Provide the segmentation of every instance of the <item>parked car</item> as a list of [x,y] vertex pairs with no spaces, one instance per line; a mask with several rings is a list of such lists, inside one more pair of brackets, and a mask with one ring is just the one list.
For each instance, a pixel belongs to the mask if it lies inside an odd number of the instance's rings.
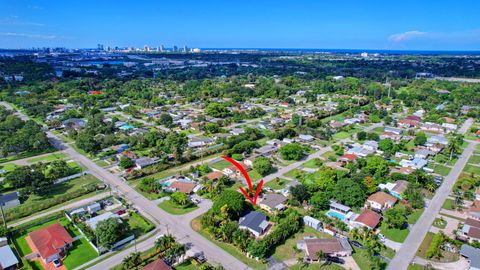
[[52,261],[53,265],[58,268],[59,267],[63,264],[62,263],[59,259],[56,259]]

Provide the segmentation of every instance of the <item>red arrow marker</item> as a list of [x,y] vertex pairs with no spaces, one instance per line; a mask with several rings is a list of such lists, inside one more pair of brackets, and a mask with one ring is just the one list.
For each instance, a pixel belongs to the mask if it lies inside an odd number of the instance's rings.
[[[238,169],[239,169],[242,174],[247,182],[247,183],[251,194],[253,191],[253,186],[250,178],[247,172],[246,171],[238,162],[231,158],[226,156],[222,156],[222,158],[231,163]],[[241,187],[239,187],[240,190],[247,199],[254,205],[256,205],[256,202],[260,192],[263,185],[263,178],[259,183],[255,192],[254,198],[251,198],[247,192]]]

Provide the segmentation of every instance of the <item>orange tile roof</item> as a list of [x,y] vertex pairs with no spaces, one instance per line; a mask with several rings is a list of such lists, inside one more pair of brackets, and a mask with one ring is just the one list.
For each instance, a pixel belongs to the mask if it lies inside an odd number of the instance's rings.
[[175,189],[180,192],[189,194],[192,193],[196,185],[196,183],[186,182],[178,181],[176,181],[172,183],[170,187]]
[[28,235],[30,238],[31,242],[34,246],[34,249],[37,249],[41,257],[45,259],[59,252],[59,250],[69,244],[73,243],[73,239],[63,227],[59,223],[55,223],[51,225],[30,233]]
[[380,215],[373,211],[366,209],[368,210],[364,210],[355,220],[355,222],[361,223],[367,226],[367,227],[374,228],[379,224],[381,218]]
[[384,205],[388,202],[396,203],[397,199],[393,196],[381,191],[379,192],[377,192],[369,196],[368,199],[369,201],[373,201],[378,203],[382,205]]

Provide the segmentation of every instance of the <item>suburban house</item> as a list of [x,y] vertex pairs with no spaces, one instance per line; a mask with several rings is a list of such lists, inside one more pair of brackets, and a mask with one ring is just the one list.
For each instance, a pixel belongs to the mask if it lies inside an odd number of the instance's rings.
[[267,216],[264,214],[260,212],[256,211],[251,211],[246,215],[240,218],[239,221],[239,228],[241,229],[245,229],[251,232],[255,237],[259,237],[261,235],[266,232],[267,228],[269,227],[269,223],[267,220]]
[[403,128],[407,128],[405,129],[411,128],[415,128],[419,126],[420,124],[420,122],[415,120],[409,119],[402,119],[397,122],[398,127]]
[[409,182],[404,180],[398,180],[394,183],[392,183],[380,184],[379,187],[381,190],[388,190],[388,193],[399,199],[402,199],[402,195],[405,190],[407,189]]
[[465,258],[466,258],[469,264],[469,270],[480,270],[480,249],[476,248],[473,247],[469,245],[463,244],[461,247],[460,251],[460,255]]
[[17,269],[17,266],[19,262],[17,258],[12,250],[9,245],[5,243],[5,245],[1,244],[0,247],[0,269],[3,270],[13,270]]
[[[242,176],[241,172],[236,166],[232,165],[223,170],[224,174],[225,174],[230,177],[240,177]],[[247,166],[247,165],[242,162],[240,163],[239,163],[242,167],[244,169],[247,171],[251,168]]]
[[86,224],[93,230],[95,230],[99,222],[112,218],[114,218],[121,222],[121,219],[119,215],[115,213],[110,212],[106,212],[102,214],[86,220]]
[[381,217],[379,214],[373,211],[366,209],[363,212],[357,216],[351,223],[354,228],[359,228],[366,227],[371,230],[375,229],[378,225],[380,223]]
[[4,207],[2,208],[4,209],[8,209],[16,206],[20,204],[19,195],[19,193],[17,192],[12,192],[10,193],[4,194],[0,196],[0,206]]
[[275,145],[268,145],[268,144],[266,145],[261,147],[257,149],[254,149],[253,153],[260,155],[267,157],[268,157],[274,154],[278,149]]
[[403,167],[409,167],[415,169],[421,169],[427,165],[428,163],[429,162],[425,159],[419,158],[415,158],[412,160],[403,159],[398,163]]
[[380,210],[384,210],[393,207],[397,200],[395,197],[382,191],[379,191],[369,196],[365,205],[365,207]]
[[178,181],[174,181],[169,187],[170,190],[174,192],[181,192],[187,194],[189,194],[193,193],[197,185],[198,184],[194,182]]
[[355,162],[356,160],[356,155],[354,154],[345,154],[339,158],[338,161],[342,163],[343,167],[344,166],[348,163],[351,162]]
[[101,210],[102,208],[100,204],[100,203],[97,202],[87,206],[87,211],[91,214],[93,214]]
[[142,268],[140,269],[143,270],[169,270],[173,269],[160,258],[159,258],[154,261],[148,264]]
[[471,242],[475,240],[480,242],[480,221],[471,218],[467,218],[462,228],[462,235],[464,239],[470,242]]
[[309,142],[314,140],[316,138],[311,135],[301,134],[299,136],[299,140],[303,142]]
[[157,158],[142,157],[135,160],[135,165],[137,169],[142,169],[148,166],[155,164],[159,162],[159,159]]
[[271,194],[267,194],[259,204],[260,207],[265,210],[269,212],[280,211],[284,209],[285,207],[284,203],[288,200],[287,199],[286,197],[280,194],[274,193],[269,193]]
[[305,225],[310,227],[316,230],[321,231],[323,229],[323,225],[322,222],[310,216],[304,216],[303,219]]
[[56,223],[30,233],[28,235],[26,240],[32,250],[32,252],[42,259],[44,262],[48,263],[56,259],[59,259],[64,256],[64,252],[70,247],[74,241],[72,237],[68,233],[59,223]]
[[218,171],[213,171],[209,173],[208,173],[206,177],[208,178],[206,179],[213,180],[217,180],[221,178],[221,177],[225,175],[222,172]]
[[469,208],[468,213],[468,217],[472,218],[473,219],[480,220],[480,202],[479,200],[475,200]]
[[306,238],[297,242],[297,248],[305,251],[305,259],[308,261],[318,261],[319,259],[317,254],[320,251],[330,257],[344,257],[352,255],[352,248],[349,243],[347,238],[336,238],[328,239],[310,238]]

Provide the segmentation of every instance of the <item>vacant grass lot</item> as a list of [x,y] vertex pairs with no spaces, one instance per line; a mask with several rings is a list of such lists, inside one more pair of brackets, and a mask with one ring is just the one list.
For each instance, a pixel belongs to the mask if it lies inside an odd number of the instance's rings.
[[347,132],[342,131],[338,132],[332,135],[334,136],[331,136],[335,139],[345,139],[350,137],[350,134]]
[[52,162],[50,161],[58,160],[66,158],[66,156],[64,153],[60,152],[56,152],[49,155],[37,157],[32,158],[27,160],[27,163],[47,162]]
[[464,169],[464,172],[470,173],[474,173],[476,175],[480,175],[480,166],[476,166],[469,164],[467,164]]
[[448,210],[453,210],[453,206],[454,202],[452,199],[446,199],[444,203],[443,204],[442,208]]
[[263,186],[268,187],[269,187],[275,190],[281,189],[285,187],[290,181],[285,179],[279,178],[268,182]]
[[472,155],[469,160],[468,163],[473,164],[478,164],[476,165],[480,164],[480,155]]
[[307,168],[316,169],[314,168],[319,168],[321,167],[317,165],[316,159],[312,159],[302,164],[303,167]]
[[441,165],[435,164],[434,167],[434,172],[438,174],[443,176],[447,176],[449,173],[451,169],[451,168]]
[[232,164],[225,160],[220,160],[222,161],[219,161],[211,165],[212,168],[216,169],[221,171],[226,168],[232,166]]

